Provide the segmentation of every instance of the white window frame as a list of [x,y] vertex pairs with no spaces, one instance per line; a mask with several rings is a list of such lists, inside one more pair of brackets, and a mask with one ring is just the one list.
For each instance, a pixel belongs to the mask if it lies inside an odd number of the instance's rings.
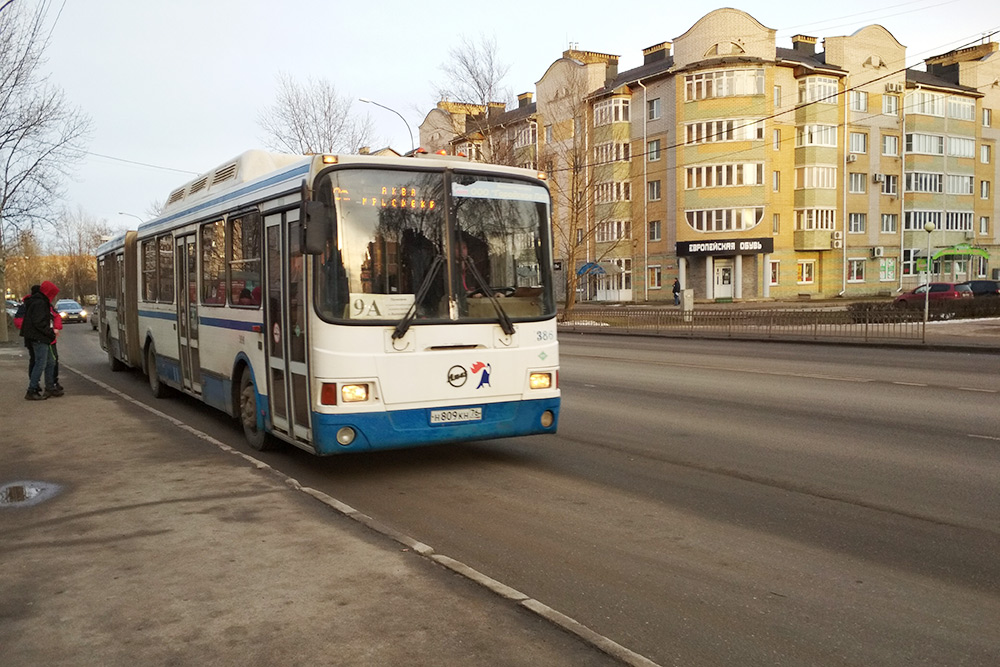
[[797,284],[802,285],[810,285],[815,283],[815,270],[816,260],[798,260],[797,265]]
[[659,161],[661,158],[661,139],[655,139],[647,142],[647,158],[649,162]]
[[868,93],[864,91],[852,90],[851,92],[850,107],[852,111],[863,112],[868,112]]
[[894,174],[883,174],[883,180],[881,186],[881,195],[898,196],[898,175]]
[[881,213],[881,233],[888,234],[894,234],[898,233],[898,222],[899,216],[895,213]]
[[647,226],[648,240],[651,242],[656,242],[662,240],[662,222],[659,220],[651,220],[653,221],[648,221]]
[[899,97],[895,95],[884,94],[882,97],[882,114],[884,115],[899,116]]
[[867,153],[868,139],[868,133],[862,132],[849,132],[849,153],[865,154]]
[[894,282],[896,279],[897,259],[894,257],[883,257],[879,259],[879,282]]
[[867,214],[862,212],[858,212],[854,213],[849,213],[848,217],[849,221],[848,230],[848,234],[864,234],[867,230]]
[[868,174],[866,173],[853,172],[849,174],[849,193],[858,194],[863,194],[867,192],[867,182]]
[[848,272],[847,283],[865,283],[865,271],[866,259],[862,258],[848,258]]
[[882,155],[887,156],[899,156],[899,136],[892,134],[882,135]]
[[661,102],[660,98],[655,98],[647,102],[647,120],[653,121],[661,118]]
[[647,182],[647,201],[660,201],[662,196],[661,180],[657,179],[658,180],[652,180]]
[[769,270],[769,285],[775,286],[780,284],[780,260],[768,260]]

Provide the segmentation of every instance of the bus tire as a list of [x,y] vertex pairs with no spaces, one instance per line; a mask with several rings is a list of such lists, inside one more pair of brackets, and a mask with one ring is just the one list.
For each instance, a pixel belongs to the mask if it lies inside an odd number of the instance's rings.
[[148,375],[148,381],[153,397],[158,399],[166,397],[168,393],[168,388],[161,380],[158,375],[156,364],[155,345],[150,342],[146,352],[146,367]]
[[239,419],[248,445],[256,451],[267,451],[275,448],[275,441],[263,429],[259,429],[257,425],[257,394],[249,368],[245,368],[241,377],[239,399]]
[[114,356],[112,345],[112,341],[109,329],[106,336],[107,346],[107,352],[109,367],[112,372],[120,372],[125,370],[126,368],[125,364]]

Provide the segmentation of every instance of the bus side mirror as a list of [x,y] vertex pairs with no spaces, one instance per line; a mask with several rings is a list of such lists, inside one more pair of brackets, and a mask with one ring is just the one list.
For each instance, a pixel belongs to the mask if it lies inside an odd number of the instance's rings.
[[302,201],[300,213],[300,220],[302,221],[300,246],[304,254],[315,255],[322,254],[325,250],[326,240],[329,235],[328,225],[334,224],[330,214],[331,210],[325,203],[314,201]]

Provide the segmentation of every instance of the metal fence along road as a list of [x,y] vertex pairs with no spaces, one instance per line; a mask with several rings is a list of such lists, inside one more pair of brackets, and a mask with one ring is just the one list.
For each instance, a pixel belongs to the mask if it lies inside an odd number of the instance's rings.
[[568,331],[608,331],[655,334],[682,337],[794,340],[844,340],[862,342],[907,342],[919,344],[925,340],[925,328],[922,313],[906,311],[853,312],[841,309],[805,310],[755,309],[751,310],[729,309],[695,310],[686,311],[661,308],[606,307],[602,308],[577,307],[560,321],[560,329]]

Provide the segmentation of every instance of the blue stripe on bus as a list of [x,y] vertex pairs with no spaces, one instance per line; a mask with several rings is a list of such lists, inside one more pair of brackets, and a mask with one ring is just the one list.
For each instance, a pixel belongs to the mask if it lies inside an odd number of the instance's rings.
[[138,312],[139,316],[157,319],[173,320],[174,321],[177,319],[176,312],[172,311],[162,311],[140,310]]
[[199,325],[204,326],[222,328],[241,331],[253,331],[254,326],[258,328],[258,333],[262,327],[262,322],[251,322],[221,318],[199,317]]
[[[556,432],[560,405],[560,398],[517,401],[482,405],[483,417],[481,421],[446,425],[430,425],[430,413],[433,408],[347,415],[313,413],[313,444],[317,454],[325,455],[349,452],[387,449]],[[341,446],[336,439],[337,431],[346,426],[353,428],[358,435],[349,446]],[[540,420],[544,411],[552,411],[554,418],[552,425],[547,428],[542,427]]]

